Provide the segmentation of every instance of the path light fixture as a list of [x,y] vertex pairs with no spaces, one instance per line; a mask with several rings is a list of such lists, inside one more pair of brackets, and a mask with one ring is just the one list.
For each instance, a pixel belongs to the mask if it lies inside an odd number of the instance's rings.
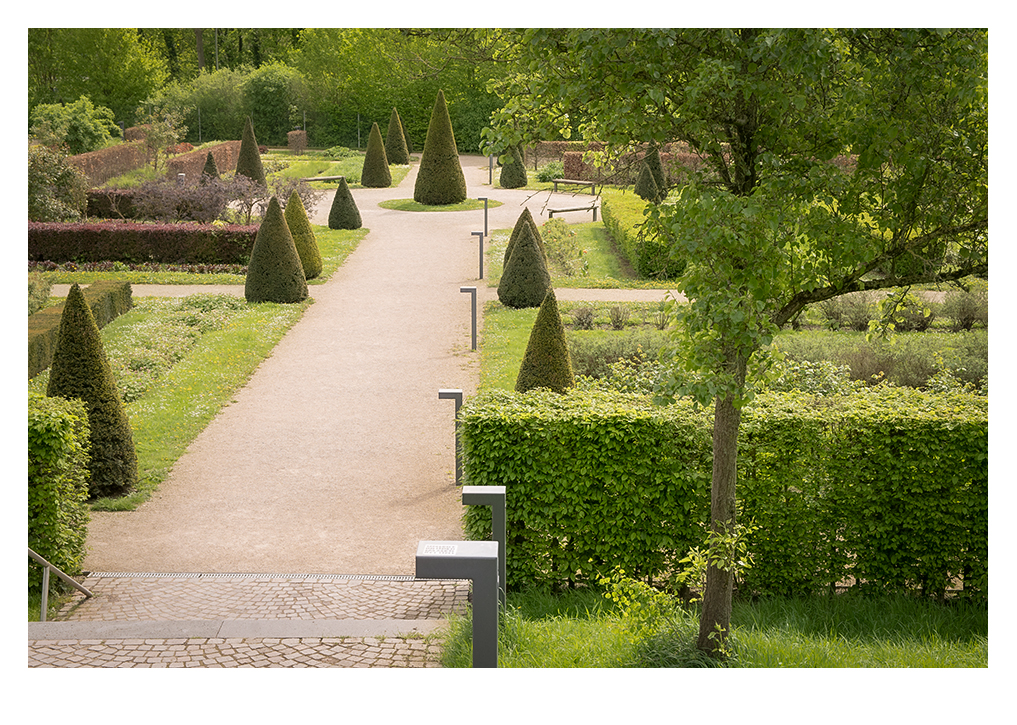
[[470,293],[472,301],[471,330],[472,350],[477,350],[477,287],[473,286],[464,286],[460,288],[460,293]]
[[484,202],[484,218],[485,222],[484,227],[484,234],[489,236],[488,213],[488,206],[489,198],[479,197],[478,200]]
[[471,234],[479,237],[479,279],[484,279],[484,239],[485,233],[482,231],[471,232]]
[[499,544],[495,541],[419,541],[415,562],[416,566],[415,575],[417,579],[468,579],[472,581],[473,668],[496,668],[498,664]]
[[506,570],[506,509],[505,486],[463,486],[462,491],[462,505],[490,506],[492,515],[492,538],[499,544],[499,599],[502,607],[506,607],[506,593],[505,589],[507,585]]
[[459,432],[459,412],[462,405],[463,397],[463,391],[460,389],[440,389],[438,393],[438,399],[451,399],[455,401],[455,445],[456,467],[456,486],[460,485],[461,479],[461,466]]

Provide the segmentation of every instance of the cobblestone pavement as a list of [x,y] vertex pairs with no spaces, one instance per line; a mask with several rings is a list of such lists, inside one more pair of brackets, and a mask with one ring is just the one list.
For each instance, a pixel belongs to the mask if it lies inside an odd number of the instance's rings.
[[29,624],[28,667],[438,667],[445,614],[465,612],[469,586],[467,581],[436,581],[394,576],[370,577],[316,575],[212,574],[104,574],[90,574],[81,583],[94,594],[90,599],[80,595],[66,604],[52,622]]

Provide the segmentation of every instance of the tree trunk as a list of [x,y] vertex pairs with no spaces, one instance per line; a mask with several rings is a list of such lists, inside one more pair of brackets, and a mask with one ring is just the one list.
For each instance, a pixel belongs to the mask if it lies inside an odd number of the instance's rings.
[[[715,415],[713,435],[713,465],[711,495],[711,531],[732,533],[736,522],[736,494],[738,438],[741,410],[735,404],[733,394],[715,400]],[[712,565],[708,567],[697,648],[714,656],[722,656],[730,625],[734,579],[734,569],[727,571]],[[747,362],[737,361],[739,380],[743,380]]]
[[205,64],[203,41],[203,29],[194,29],[196,40],[196,46],[197,62],[199,70],[204,68]]

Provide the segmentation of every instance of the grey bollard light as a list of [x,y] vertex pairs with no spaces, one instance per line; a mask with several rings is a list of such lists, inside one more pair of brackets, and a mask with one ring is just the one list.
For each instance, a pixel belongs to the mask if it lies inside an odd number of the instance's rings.
[[472,350],[477,350],[477,288],[474,286],[464,286],[460,288],[460,293],[470,293],[472,301],[471,332]]
[[499,544],[499,601],[504,609],[506,602],[506,559],[507,555],[506,542],[506,509],[505,486],[464,486],[462,490],[462,505],[490,506],[492,515],[492,538]]
[[488,214],[488,205],[489,199],[484,197],[479,197],[478,200],[484,202],[484,217],[485,221],[484,228],[484,232],[485,236],[489,235]]
[[459,422],[458,418],[463,399],[463,391],[460,389],[440,389],[438,393],[438,399],[451,399],[455,401],[455,446],[456,450],[455,454],[456,466],[456,486],[460,485],[461,479],[461,463],[460,452],[459,429]]
[[485,233],[481,231],[477,231],[475,232],[471,232],[471,234],[479,237],[479,279],[484,279],[484,239]]
[[419,541],[416,557],[416,579],[470,579],[473,583],[472,608],[473,649],[473,668],[496,668],[498,664],[498,543],[494,541]]

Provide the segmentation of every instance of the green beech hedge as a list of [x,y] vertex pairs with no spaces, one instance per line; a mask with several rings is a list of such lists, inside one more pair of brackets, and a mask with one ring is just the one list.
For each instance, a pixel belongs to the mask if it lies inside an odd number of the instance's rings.
[[645,238],[640,235],[638,227],[643,223],[644,218],[643,211],[648,203],[632,191],[624,192],[605,188],[602,192],[602,202],[601,206],[604,224],[618,246],[641,277],[651,279],[676,279],[684,270],[686,265],[684,261],[671,258],[670,246],[654,239]]
[[[48,561],[70,575],[80,574],[86,550],[88,516],[88,457],[89,435],[88,417],[83,401],[52,398],[29,393],[28,408],[28,546]],[[41,591],[43,567],[29,560],[29,591]],[[50,583],[58,586],[59,580],[53,576]]]
[[177,224],[154,224],[125,221],[106,221],[98,223],[56,223],[28,222],[29,261],[73,262],[114,261],[141,263],[145,262],[207,264],[247,264],[258,229],[258,225],[227,225],[187,223]]
[[[749,541],[756,562],[739,584],[743,592],[804,596],[843,582],[886,593],[920,590],[937,596],[963,578],[965,594],[987,598],[988,464],[987,400],[965,394],[927,394],[909,389],[882,387],[850,395],[819,398],[809,395],[761,394],[743,414],[739,459],[739,494],[743,521],[751,517],[760,528]],[[506,486],[508,514],[508,586],[514,589],[526,584],[561,586],[592,581],[619,565],[633,576],[663,578],[692,546],[702,545],[702,527],[708,517],[712,448],[712,414],[685,401],[658,408],[635,396],[575,391],[563,396],[537,391],[523,395],[496,390],[467,400],[460,418],[466,484]],[[489,536],[489,511],[483,507],[468,507],[464,520],[468,537]]]

